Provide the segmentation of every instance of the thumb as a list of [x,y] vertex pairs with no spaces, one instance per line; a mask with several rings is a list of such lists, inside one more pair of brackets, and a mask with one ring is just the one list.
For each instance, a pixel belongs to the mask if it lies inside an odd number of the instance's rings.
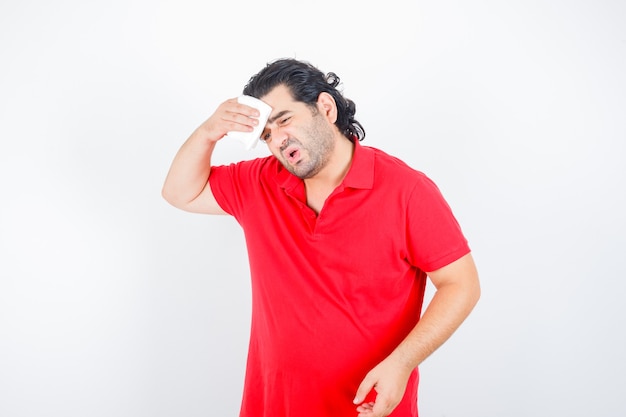
[[359,404],[363,402],[367,396],[375,386],[375,380],[368,375],[361,383],[357,390],[356,395],[353,401],[354,404]]

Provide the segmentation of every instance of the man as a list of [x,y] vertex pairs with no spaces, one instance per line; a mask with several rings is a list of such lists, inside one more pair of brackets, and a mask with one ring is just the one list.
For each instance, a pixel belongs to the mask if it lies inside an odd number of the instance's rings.
[[[252,285],[252,322],[241,417],[417,416],[418,365],[450,337],[475,306],[480,294],[478,275],[465,237],[438,189],[426,176],[386,153],[360,144],[365,134],[361,124],[354,119],[355,105],[338,91],[339,79],[333,72],[326,75],[310,64],[292,58],[271,62],[250,80],[242,93],[268,103],[272,110],[261,137],[273,155],[223,166],[210,166],[213,147],[231,131],[252,132],[260,112],[233,99],[223,102],[212,115],[194,131],[175,156],[163,188],[163,197],[174,206],[190,212],[233,215],[243,228],[249,256]],[[426,279],[433,283],[437,291],[420,319]]]

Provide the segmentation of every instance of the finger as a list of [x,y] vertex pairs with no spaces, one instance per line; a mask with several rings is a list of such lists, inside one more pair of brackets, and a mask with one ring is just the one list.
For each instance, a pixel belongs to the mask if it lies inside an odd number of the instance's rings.
[[384,417],[389,415],[395,406],[390,400],[379,394],[377,397],[372,410],[372,415],[378,417]]
[[226,135],[227,133],[232,131],[239,132],[251,132],[259,124],[258,119],[245,116],[241,114],[231,113],[222,113],[219,119],[215,121],[215,124],[208,124],[214,129],[219,131],[222,135]]
[[361,404],[357,407],[357,410],[361,409],[364,410],[368,409],[372,409],[374,405],[374,402],[365,402]]
[[234,113],[241,114],[248,117],[259,117],[260,113],[258,109],[249,105],[241,103],[236,99],[230,99],[223,104],[227,105],[225,108],[226,111]]
[[221,118],[226,121],[236,122],[243,124],[254,123],[258,123],[258,117],[259,115],[257,110],[246,106],[249,109],[254,110],[257,114],[249,114],[253,112],[248,112],[238,111],[234,109],[229,110],[225,111],[221,114]]
[[355,397],[353,401],[354,404],[359,404],[363,402],[370,391],[374,388],[375,384],[374,380],[370,380],[370,378],[366,376],[366,377],[361,383],[358,389]]
[[241,103],[237,103],[237,111],[249,117],[258,117],[261,115],[260,114],[259,110],[253,107]]
[[258,118],[260,114],[259,110],[254,107],[238,102],[237,98],[233,98],[228,100],[227,100],[221,104],[216,112],[221,114],[223,119],[230,120],[238,120],[243,119]]
[[373,402],[369,402],[367,403],[363,403],[357,407],[357,411],[360,413],[363,413],[368,411],[372,412],[371,411],[373,408],[374,404]]

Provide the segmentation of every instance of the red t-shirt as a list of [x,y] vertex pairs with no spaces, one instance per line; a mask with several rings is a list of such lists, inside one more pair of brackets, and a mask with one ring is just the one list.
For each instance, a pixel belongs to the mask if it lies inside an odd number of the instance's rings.
[[[423,174],[379,150],[357,143],[351,167],[344,180],[327,199],[319,215],[307,206],[303,181],[290,174],[273,156],[211,168],[210,185],[218,204],[239,222],[245,234],[251,273],[252,297],[252,322],[241,417],[331,417],[356,416],[356,408],[352,401],[364,376],[399,344],[420,319],[427,272],[436,270],[469,253],[469,247],[456,220],[435,184]],[[397,417],[417,417],[417,394],[418,374],[416,369],[411,376],[404,398],[391,415]]]

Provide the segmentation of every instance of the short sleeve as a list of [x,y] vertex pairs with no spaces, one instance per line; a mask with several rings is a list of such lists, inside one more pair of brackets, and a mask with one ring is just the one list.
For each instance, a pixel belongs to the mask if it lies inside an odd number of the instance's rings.
[[436,184],[426,176],[422,174],[418,178],[407,205],[407,239],[409,262],[424,271],[429,272],[436,270],[449,264],[470,252],[468,243],[454,214]]
[[212,192],[217,202],[221,208],[229,214],[235,217],[239,221],[242,217],[246,209],[251,206],[245,202],[255,201],[258,199],[259,185],[261,181],[262,171],[268,160],[267,158],[258,158],[252,160],[239,162],[226,165],[212,166],[209,178],[209,183]]

